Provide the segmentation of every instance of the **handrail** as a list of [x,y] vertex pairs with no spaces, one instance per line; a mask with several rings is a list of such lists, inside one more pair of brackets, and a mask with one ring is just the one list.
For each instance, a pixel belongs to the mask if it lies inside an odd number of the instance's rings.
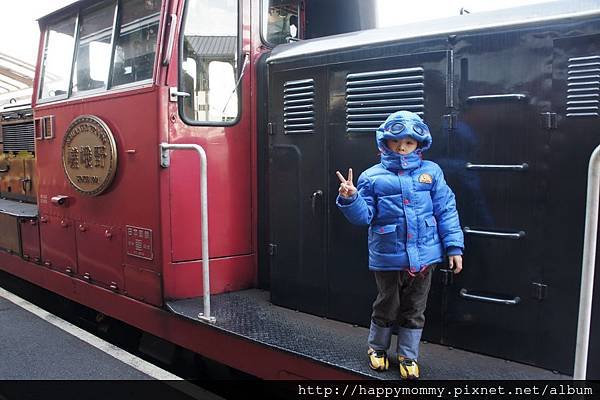
[[488,164],[473,164],[468,161],[465,165],[466,169],[471,170],[503,170],[522,171],[526,171],[529,167],[528,163],[524,163],[515,165],[510,165]]
[[467,299],[480,301],[506,305],[515,305],[520,304],[521,298],[517,296],[512,299],[505,299],[475,294],[471,293],[466,289],[462,288],[459,292],[460,297]]
[[207,196],[207,160],[205,151],[200,145],[194,144],[176,144],[160,143],[160,150],[161,167],[166,168],[170,167],[170,154],[169,150],[194,150],[199,154],[200,158],[201,175],[200,179],[201,199],[201,235],[203,278],[203,290],[204,312],[198,315],[199,319],[211,323],[216,323],[216,318],[211,316],[210,303],[210,284],[209,257],[208,234],[208,219]]
[[512,233],[497,232],[491,231],[475,230],[468,227],[464,227],[463,230],[464,233],[482,236],[501,238],[516,239],[520,239],[525,237],[526,233],[523,231]]
[[598,208],[600,201],[600,144],[593,152],[590,158],[588,170],[588,182],[586,206],[585,226],[580,299],[576,347],[573,380],[585,380],[586,376],[589,342],[592,307],[592,299],[594,283],[594,273],[596,253],[596,243],[598,231]]

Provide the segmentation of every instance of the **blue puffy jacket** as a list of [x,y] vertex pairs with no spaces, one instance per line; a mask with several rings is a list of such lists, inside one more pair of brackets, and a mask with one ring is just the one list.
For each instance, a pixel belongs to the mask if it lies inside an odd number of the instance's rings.
[[[443,172],[435,162],[422,160],[421,152],[431,147],[432,139],[428,128],[418,115],[410,112],[400,111],[389,116],[376,132],[377,145],[381,153],[381,163],[373,166],[362,173],[357,182],[358,193],[350,198],[337,197],[337,205],[351,223],[359,225],[368,225],[369,269],[374,270],[401,270],[408,269],[413,272],[417,272],[427,266],[442,261],[444,253],[448,255],[460,255],[464,246],[464,239],[457,212],[454,194],[444,180]],[[399,139],[407,136],[414,137],[420,144],[418,149],[407,155],[402,155],[392,152],[386,145],[386,139]]]

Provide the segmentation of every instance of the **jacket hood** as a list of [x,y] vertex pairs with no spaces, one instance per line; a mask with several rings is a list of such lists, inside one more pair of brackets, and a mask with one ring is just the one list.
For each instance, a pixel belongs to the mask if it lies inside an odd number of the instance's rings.
[[419,154],[430,148],[432,143],[432,138],[428,127],[423,121],[419,115],[408,111],[399,111],[389,115],[385,122],[380,125],[376,132],[376,141],[379,149],[383,155],[389,155],[394,153],[386,145],[386,139],[400,139],[410,137],[414,139],[421,145],[413,152]]

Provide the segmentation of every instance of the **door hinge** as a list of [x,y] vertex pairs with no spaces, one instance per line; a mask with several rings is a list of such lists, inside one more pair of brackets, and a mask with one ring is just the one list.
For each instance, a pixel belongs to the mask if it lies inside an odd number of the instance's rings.
[[267,125],[268,136],[269,135],[274,135],[274,128],[273,123],[269,122]]
[[449,286],[453,284],[453,278],[454,274],[452,270],[448,269],[439,269],[440,273],[442,274],[441,279],[441,284],[445,286]]
[[455,130],[457,126],[457,115],[455,114],[447,114],[443,116],[443,126],[448,132]]
[[542,300],[546,298],[547,292],[547,285],[541,283],[533,282],[532,285],[532,298],[539,300]]
[[540,114],[542,127],[548,130],[553,129],[557,129],[557,113],[546,112]]
[[277,255],[277,245],[269,243],[267,251],[269,256],[273,256]]

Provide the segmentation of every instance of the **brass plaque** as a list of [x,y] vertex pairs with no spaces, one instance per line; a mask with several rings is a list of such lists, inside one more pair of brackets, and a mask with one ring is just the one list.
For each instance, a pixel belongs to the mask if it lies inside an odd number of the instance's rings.
[[91,196],[99,195],[110,186],[115,175],[117,166],[117,149],[114,137],[108,126],[100,118],[90,115],[84,115],[75,119],[68,128],[63,140],[62,151],[62,161],[66,177],[74,188],[80,193]]
[[127,233],[127,255],[149,260],[153,259],[152,230],[144,228],[126,225]]

